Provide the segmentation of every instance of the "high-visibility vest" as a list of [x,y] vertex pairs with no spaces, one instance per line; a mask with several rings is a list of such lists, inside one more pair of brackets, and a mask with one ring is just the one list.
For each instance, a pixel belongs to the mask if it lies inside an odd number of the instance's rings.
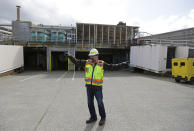
[[86,84],[90,84],[89,85],[91,84],[97,86],[102,86],[103,82],[103,73],[104,75],[103,64],[104,62],[102,60],[98,60],[98,61],[94,69],[93,70],[93,66],[91,62],[89,61],[91,60],[87,60],[86,62],[85,69],[85,80]]

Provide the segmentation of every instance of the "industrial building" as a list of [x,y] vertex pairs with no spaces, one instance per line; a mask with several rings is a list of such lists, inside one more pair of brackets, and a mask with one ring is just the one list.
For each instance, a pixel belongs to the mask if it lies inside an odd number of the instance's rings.
[[14,45],[20,45],[24,47],[24,68],[32,70],[45,70],[49,71],[54,70],[83,70],[77,67],[66,58],[65,59],[64,53],[68,51],[72,55],[79,59],[88,59],[88,53],[91,48],[97,48],[100,52],[100,58],[109,63],[116,63],[124,61],[129,60],[129,54],[130,46],[136,42],[135,38],[138,33],[139,27],[131,26],[127,26],[126,23],[120,22],[116,25],[93,24],[91,23],[76,23],[76,26],[63,26],[45,25],[41,24],[37,25],[30,21],[24,21],[20,19],[20,6],[17,6],[17,21],[12,21],[12,25],[10,25],[12,28],[13,36],[12,40]]
[[141,44],[141,42],[145,42],[149,43],[151,42],[157,44],[169,44],[174,45],[172,44],[177,45],[184,45],[192,47],[194,47],[194,28],[189,28],[185,29],[174,31],[158,34],[153,35],[151,34],[147,35],[149,36],[143,37],[139,37],[138,40],[139,44]]
[[120,22],[116,25],[112,25],[89,23],[78,23],[74,26],[48,25],[39,24],[37,25],[30,21],[21,20],[20,15],[20,6],[17,6],[17,20],[13,21],[11,25],[0,25],[0,38],[2,44],[6,44],[17,45],[23,46],[24,58],[24,70],[43,70],[47,71],[58,70],[83,70],[83,69],[75,65],[64,56],[64,52],[68,52],[74,56],[78,59],[88,59],[88,53],[91,48],[97,48],[100,53],[100,58],[109,63],[118,63],[124,61],[130,60],[130,47],[139,45],[156,44],[165,45],[168,47],[167,54],[167,65],[171,70],[171,59],[175,56],[175,52],[179,51],[179,46],[184,47],[188,47],[187,54],[186,56],[190,57],[194,57],[194,28],[187,29],[170,32],[154,35],[149,34],[149,36],[144,37],[140,37],[139,27],[133,26],[127,26],[125,22]]
[[10,40],[12,37],[12,32],[6,28],[2,27],[6,25],[1,25],[0,28],[0,42],[2,42]]
[[164,33],[153,35],[148,36],[150,37],[146,37],[146,38],[150,39],[148,38],[152,39],[150,38],[155,39],[160,39],[175,40],[181,40],[194,41],[194,28],[188,28],[186,29],[178,30]]
[[[20,6],[17,6],[17,20],[12,21],[11,25],[0,24],[0,126],[0,131],[53,131],[80,130],[89,131],[93,130],[98,131],[137,131],[165,131],[193,131],[194,127],[194,92],[193,83],[175,83],[174,79],[168,76],[155,74],[171,71],[172,67],[172,75],[177,82],[185,81],[190,82],[194,77],[194,59],[187,59],[194,56],[193,28],[189,29],[172,32],[144,37],[140,37],[139,27],[133,26],[127,26],[125,22],[120,22],[116,25],[110,25],[90,23],[77,23],[73,26],[49,25],[35,24],[31,21],[25,21],[20,19]],[[97,48],[100,54],[99,57],[108,63],[116,63],[123,62],[122,64],[130,67],[125,69],[119,68],[119,71],[104,71],[100,60],[97,64],[97,68],[91,66],[89,61],[86,66],[86,71],[74,71],[77,70],[83,70],[82,67],[76,66],[68,60],[65,53],[69,53],[79,59],[88,59],[88,54],[91,48]],[[88,116],[87,104],[90,103],[89,96],[91,91],[94,95],[96,99],[94,106],[100,106],[99,101],[103,98],[105,105],[107,115],[105,125],[100,126],[96,123],[101,120],[100,117],[102,113],[96,113],[98,120],[90,124],[86,124],[86,120]],[[91,79],[91,86],[87,87],[84,82]],[[92,83],[102,83],[104,80],[103,87],[94,85]],[[172,59],[176,57],[185,57],[181,59]],[[109,68],[117,70],[115,65]],[[23,73],[8,75],[16,72],[22,72]],[[132,68],[139,72],[131,72]],[[95,56],[98,51],[93,51]],[[185,61],[190,61],[188,66]],[[124,61],[130,60],[130,63]]]

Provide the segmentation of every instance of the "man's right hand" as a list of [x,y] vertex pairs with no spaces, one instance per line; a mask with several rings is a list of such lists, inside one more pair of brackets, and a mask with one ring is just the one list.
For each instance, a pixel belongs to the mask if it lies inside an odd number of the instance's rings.
[[64,56],[68,56],[66,57],[71,56],[67,51],[66,53],[65,51]]

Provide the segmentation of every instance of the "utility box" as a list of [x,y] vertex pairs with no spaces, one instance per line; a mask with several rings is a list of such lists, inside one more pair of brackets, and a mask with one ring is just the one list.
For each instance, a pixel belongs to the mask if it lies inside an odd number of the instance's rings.
[[194,58],[174,58],[176,59],[172,59],[172,75],[176,82],[180,82],[180,80],[190,81],[194,81]]

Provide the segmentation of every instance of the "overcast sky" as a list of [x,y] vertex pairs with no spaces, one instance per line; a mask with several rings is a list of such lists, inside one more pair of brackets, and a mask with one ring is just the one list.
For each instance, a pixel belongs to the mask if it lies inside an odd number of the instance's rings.
[[139,26],[141,31],[150,32],[148,33],[154,34],[186,28],[194,27],[194,0],[0,0],[0,24],[7,23],[11,23],[12,20],[16,20],[16,5],[22,6],[21,11],[21,19],[31,21],[36,24],[63,25],[68,26],[72,24],[73,26],[77,22],[93,23],[106,24],[116,24],[120,21],[126,22],[128,26],[129,25]]

